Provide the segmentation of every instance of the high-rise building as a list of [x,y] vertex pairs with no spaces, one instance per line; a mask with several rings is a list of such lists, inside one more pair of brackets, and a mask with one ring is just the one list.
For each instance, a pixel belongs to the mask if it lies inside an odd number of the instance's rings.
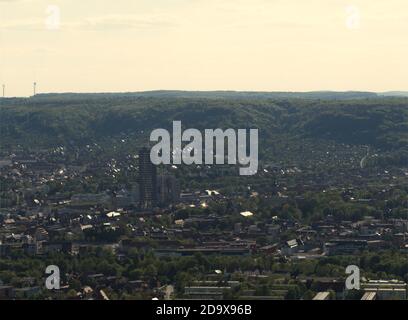
[[139,153],[139,176],[140,198],[140,208],[145,209],[151,208],[155,206],[157,202],[157,170],[155,165],[151,162],[150,157],[150,150],[147,148],[142,148]]
[[180,198],[180,186],[177,180],[174,176],[170,175],[159,175],[157,178],[157,196],[158,204],[162,205],[166,205],[179,202]]
[[139,205],[140,201],[140,188],[138,183],[133,183],[131,188],[131,192],[132,204],[136,206]]

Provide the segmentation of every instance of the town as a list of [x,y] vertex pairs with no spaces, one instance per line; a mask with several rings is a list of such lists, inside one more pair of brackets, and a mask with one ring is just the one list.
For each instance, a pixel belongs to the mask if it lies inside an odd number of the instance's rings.
[[[307,152],[306,141],[299,146],[287,147],[279,153],[288,165],[263,161],[257,174],[243,178],[237,174],[238,167],[224,166],[154,166],[150,160],[150,149],[141,147],[134,154],[118,152],[115,159],[97,152],[97,144],[71,150],[63,146],[50,150],[17,149],[2,152],[0,163],[1,184],[0,245],[0,299],[58,298],[79,299],[253,299],[337,299],[354,298],[366,300],[379,299],[407,299],[408,214],[406,197],[408,169],[394,167],[389,170],[360,166],[360,160],[365,156],[366,148],[347,145],[314,145]],[[361,291],[348,291],[345,286],[346,266],[354,264],[362,269]],[[44,287],[45,267],[56,264],[61,270],[61,285],[59,290],[48,290]],[[306,148],[302,155],[291,148]]]

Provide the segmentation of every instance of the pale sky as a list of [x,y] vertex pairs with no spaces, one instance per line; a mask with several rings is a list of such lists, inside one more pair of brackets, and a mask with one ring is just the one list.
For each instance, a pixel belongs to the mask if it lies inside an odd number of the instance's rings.
[[303,91],[320,90],[362,90],[373,91],[408,90],[408,0],[147,0],[0,0],[0,83],[6,84],[6,96],[27,96],[32,94],[32,82],[38,82],[38,92],[115,92],[166,89],[195,90]]

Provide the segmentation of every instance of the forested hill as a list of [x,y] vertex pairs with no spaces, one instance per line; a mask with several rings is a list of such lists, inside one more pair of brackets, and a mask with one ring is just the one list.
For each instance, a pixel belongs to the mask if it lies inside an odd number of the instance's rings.
[[68,99],[82,99],[123,98],[141,97],[150,98],[195,98],[218,99],[286,99],[290,98],[311,99],[345,100],[356,99],[376,98],[380,95],[371,92],[349,91],[344,92],[326,91],[298,92],[257,92],[235,91],[193,91],[159,90],[157,91],[134,92],[124,93],[86,93],[82,94],[72,93],[48,94],[39,94],[34,98],[43,100],[59,98]]
[[23,145],[32,143],[43,146],[51,146],[68,142],[82,144],[94,140],[126,135],[135,135],[145,133],[156,128],[171,128],[172,120],[181,120],[184,128],[260,128],[260,137],[266,145],[278,136],[294,139],[304,138],[330,140],[342,143],[365,145],[366,144],[389,150],[395,150],[408,147],[408,98],[379,98],[344,100],[303,99],[295,98],[287,99],[251,98],[217,98],[153,97],[134,95],[122,95],[108,94],[102,95],[62,94],[60,95],[43,95],[25,99],[0,99],[0,116],[1,134],[0,145],[15,143]]

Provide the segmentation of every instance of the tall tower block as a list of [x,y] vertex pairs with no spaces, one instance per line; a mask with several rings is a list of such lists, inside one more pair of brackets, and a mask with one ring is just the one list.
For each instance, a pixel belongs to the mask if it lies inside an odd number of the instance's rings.
[[152,208],[156,205],[157,201],[157,169],[155,165],[151,162],[150,157],[150,150],[147,148],[142,148],[139,153],[139,175],[140,197],[140,202],[141,208],[146,209]]

